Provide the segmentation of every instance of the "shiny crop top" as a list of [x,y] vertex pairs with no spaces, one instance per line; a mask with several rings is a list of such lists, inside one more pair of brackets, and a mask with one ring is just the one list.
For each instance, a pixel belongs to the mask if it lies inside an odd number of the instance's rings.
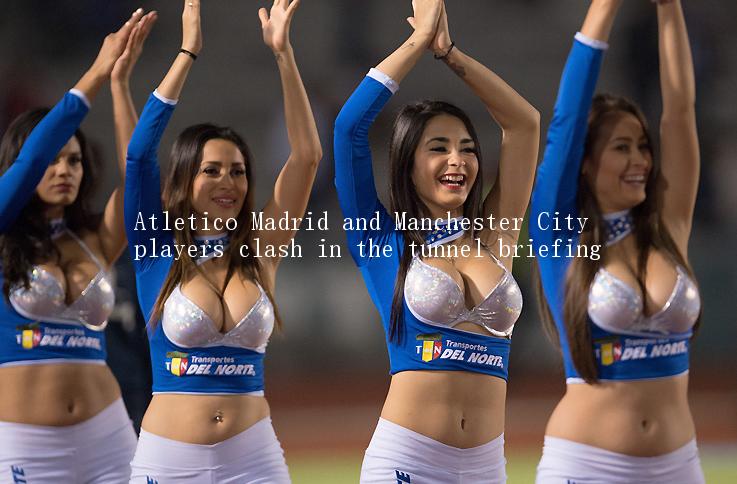
[[[640,293],[602,268],[597,272],[590,288],[587,308],[598,379],[604,381],[625,381],[672,377],[687,372],[689,367],[689,348],[692,329],[700,308],[699,296],[694,283],[681,267],[677,267],[677,281],[668,301],[661,310],[648,317],[643,314],[643,302]],[[530,234],[535,251],[558,244],[574,248],[578,245],[578,232],[564,228],[556,230],[539,223],[540,219],[549,220],[554,215],[559,219],[578,216],[578,177],[570,175],[579,173],[587,130],[587,122],[603,56],[605,45],[578,33],[570,52],[561,80],[553,118],[550,125],[544,157],[538,169],[531,202]],[[537,257],[543,290],[557,328],[568,383],[583,383],[572,359],[564,320],[565,282],[572,258],[564,256]]]
[[454,279],[440,269],[423,262],[420,257],[414,257],[406,276],[404,294],[407,307],[417,319],[427,324],[452,328],[463,321],[477,324],[494,336],[505,337],[511,335],[515,323],[521,313],[522,305],[522,297],[520,289],[511,273],[488,251],[490,255],[497,265],[503,269],[502,276],[496,285],[481,302],[470,310],[466,306],[464,292]]
[[113,282],[103,265],[85,243],[68,229],[66,233],[78,243],[98,267],[99,271],[77,298],[70,305],[66,305],[66,294],[60,282],[49,272],[38,266],[34,266],[30,274],[30,288],[18,287],[11,290],[9,299],[14,309],[20,314],[30,319],[62,323],[73,323],[80,324],[92,330],[102,330],[106,326],[107,320],[114,308],[115,300]]
[[227,333],[221,333],[217,328],[211,318],[197,305],[183,294],[178,285],[173,291],[165,303],[162,320],[163,330],[169,340],[183,348],[221,346],[250,349],[264,354],[270,336],[273,330],[275,317],[272,304],[262,287],[257,283],[260,294],[258,299],[244,317]]
[[[153,376],[153,393],[208,394],[237,394],[264,395],[264,358],[266,345],[274,323],[274,310],[263,288],[259,285],[260,298],[236,326],[225,334],[218,331],[210,317],[176,287],[165,303],[161,320],[149,324],[150,352]],[[164,255],[162,247],[174,244],[173,234],[160,228],[136,229],[137,220],[163,219],[160,186],[160,172],[156,154],[163,133],[174,110],[175,102],[154,93],[149,99],[136,126],[128,149],[124,203],[126,230],[136,276],[139,303],[145,318],[150,321],[154,306],[174,260],[175,250]],[[141,247],[147,248],[142,256]]]
[[[371,224],[365,229],[346,230],[348,248],[365,281],[370,296],[379,312],[386,337],[391,374],[406,371],[466,371],[507,379],[511,339],[509,335],[519,309],[519,301],[511,276],[505,271],[496,289],[474,310],[465,311],[463,292],[449,276],[417,259],[413,260],[406,277],[402,311],[403,322],[392,336],[391,315],[395,285],[405,244],[403,231],[398,230],[392,217],[381,203],[376,192],[368,133],[373,121],[398,87],[396,82],[376,69],[372,69],[346,102],[336,120],[334,138],[335,182],[344,218],[359,221],[379,220],[377,225]],[[507,336],[501,337],[453,328],[464,318]],[[378,256],[368,250],[369,245],[380,246]]]
[[590,289],[588,305],[588,313],[592,322],[599,327],[611,333],[641,336],[666,335],[684,333],[691,331],[699,315],[700,309],[700,297],[695,284],[680,266],[676,266],[677,276],[675,285],[664,307],[649,317],[643,314],[643,303],[641,295],[628,284],[622,281],[603,268],[597,273]]
[[[0,367],[37,364],[74,363],[105,364],[106,348],[103,328],[114,303],[111,280],[94,257],[101,270],[75,302],[67,306],[61,285],[50,274],[39,267],[34,268],[29,275],[30,288],[12,288],[8,298],[2,297],[0,304]],[[49,164],[73,135],[89,110],[89,103],[82,92],[72,90],[40,121],[27,138],[14,162],[0,177],[0,233],[4,234],[14,226],[20,213],[33,195]],[[0,287],[3,283],[3,275],[0,270]]]

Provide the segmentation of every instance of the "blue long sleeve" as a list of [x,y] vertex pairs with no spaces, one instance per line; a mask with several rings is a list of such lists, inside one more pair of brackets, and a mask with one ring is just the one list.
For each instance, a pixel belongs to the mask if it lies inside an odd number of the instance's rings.
[[[575,40],[562,76],[553,117],[548,133],[544,158],[538,170],[531,202],[531,213],[530,234],[535,248],[552,244],[559,238],[563,247],[577,244],[577,233],[565,230],[555,231],[550,228],[543,230],[538,223],[542,214],[543,220],[547,220],[546,213],[561,218],[567,216],[578,217],[577,196],[580,166],[582,161],[588,118],[604,52]],[[566,366],[566,374],[570,376],[576,372],[569,357],[569,351],[563,316],[565,277],[570,257],[537,257],[543,289],[550,308],[557,325]]]
[[61,100],[32,131],[24,143],[16,160],[0,178],[0,233],[6,232],[13,224],[21,211],[29,201],[50,163],[74,134],[90,109],[76,94],[67,93]]
[[[149,245],[152,238],[161,243],[168,243],[172,236],[161,229],[163,214],[161,202],[160,171],[157,154],[161,138],[174,110],[174,106],[163,102],[152,94],[146,104],[132,136],[127,153],[126,175],[124,205],[125,223],[129,246],[133,252],[136,245]],[[149,252],[146,257],[133,262],[137,272],[145,271],[155,259]],[[150,221],[152,216],[158,221],[158,230],[152,230]],[[141,230],[141,220],[147,230]]]
[[[125,224],[133,265],[136,272],[138,299],[145,318],[149,320],[154,305],[172,263],[172,258],[161,255],[162,246],[173,244],[172,233],[163,230],[163,214],[161,202],[160,171],[157,157],[157,153],[161,138],[174,110],[174,105],[166,104],[151,94],[137,124],[128,147],[124,204]],[[146,250],[145,255],[137,260],[136,251],[138,246],[143,246]],[[154,216],[158,225],[156,230],[152,229],[150,218]]]
[[335,182],[340,204],[344,217],[354,219],[371,219],[379,213],[382,229],[379,233],[355,230],[347,231],[349,250],[358,266],[364,266],[368,260],[359,254],[358,243],[362,242],[366,244],[371,239],[377,244],[382,243],[381,233],[393,233],[394,225],[385,208],[378,199],[372,168],[372,160],[368,132],[376,117],[393,94],[381,83],[370,77],[366,77],[344,105],[335,122],[334,144],[335,168]]

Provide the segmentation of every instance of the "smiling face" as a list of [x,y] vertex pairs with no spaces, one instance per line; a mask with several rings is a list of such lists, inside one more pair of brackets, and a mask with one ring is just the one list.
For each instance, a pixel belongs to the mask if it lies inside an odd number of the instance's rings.
[[634,114],[622,112],[612,114],[602,127],[596,140],[590,157],[583,161],[582,172],[593,191],[602,213],[609,213],[631,209],[646,200],[646,187],[653,164],[652,150],[642,124]]
[[233,142],[222,139],[211,139],[205,143],[198,172],[194,180],[191,201],[192,206],[199,217],[207,213],[207,218],[211,221],[218,218],[224,222],[229,218],[236,218],[243,206],[248,189],[248,183],[244,156]]
[[445,218],[449,212],[454,217],[463,215],[463,206],[475,182],[479,169],[476,146],[464,123],[457,117],[445,114],[441,114],[428,121],[415,152],[411,178],[419,197],[434,218]]
[[82,152],[80,144],[76,137],[72,137],[57,155],[55,159],[50,163],[36,189],[37,196],[48,206],[54,217],[63,215],[63,208],[70,205],[77,199],[84,172],[82,160]]

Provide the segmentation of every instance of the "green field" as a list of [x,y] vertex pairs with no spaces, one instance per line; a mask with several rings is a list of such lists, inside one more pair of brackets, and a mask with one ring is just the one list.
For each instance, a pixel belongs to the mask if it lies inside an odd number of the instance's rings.
[[[294,484],[357,484],[361,463],[361,457],[349,456],[338,454],[327,454],[311,456],[288,456],[290,470]],[[731,455],[727,452],[718,451],[702,452],[702,463],[708,484],[737,484],[737,455]],[[508,476],[508,484],[529,484],[534,482],[535,468],[539,458],[539,454],[533,453],[516,453],[507,456],[508,460],[507,470]]]

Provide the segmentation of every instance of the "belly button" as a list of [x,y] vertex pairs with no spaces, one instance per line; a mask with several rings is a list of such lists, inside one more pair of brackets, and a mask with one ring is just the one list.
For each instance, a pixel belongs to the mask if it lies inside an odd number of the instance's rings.
[[74,412],[75,408],[75,407],[73,402],[70,402],[67,406],[68,413],[72,414]]
[[648,426],[648,421],[646,420],[642,420],[641,422],[641,426],[643,430],[647,430]]
[[466,421],[465,419],[461,419],[460,425],[461,423],[461,429],[464,430],[465,430],[465,425]]
[[217,411],[213,419],[216,422],[221,423],[224,421],[224,417],[221,411]]

